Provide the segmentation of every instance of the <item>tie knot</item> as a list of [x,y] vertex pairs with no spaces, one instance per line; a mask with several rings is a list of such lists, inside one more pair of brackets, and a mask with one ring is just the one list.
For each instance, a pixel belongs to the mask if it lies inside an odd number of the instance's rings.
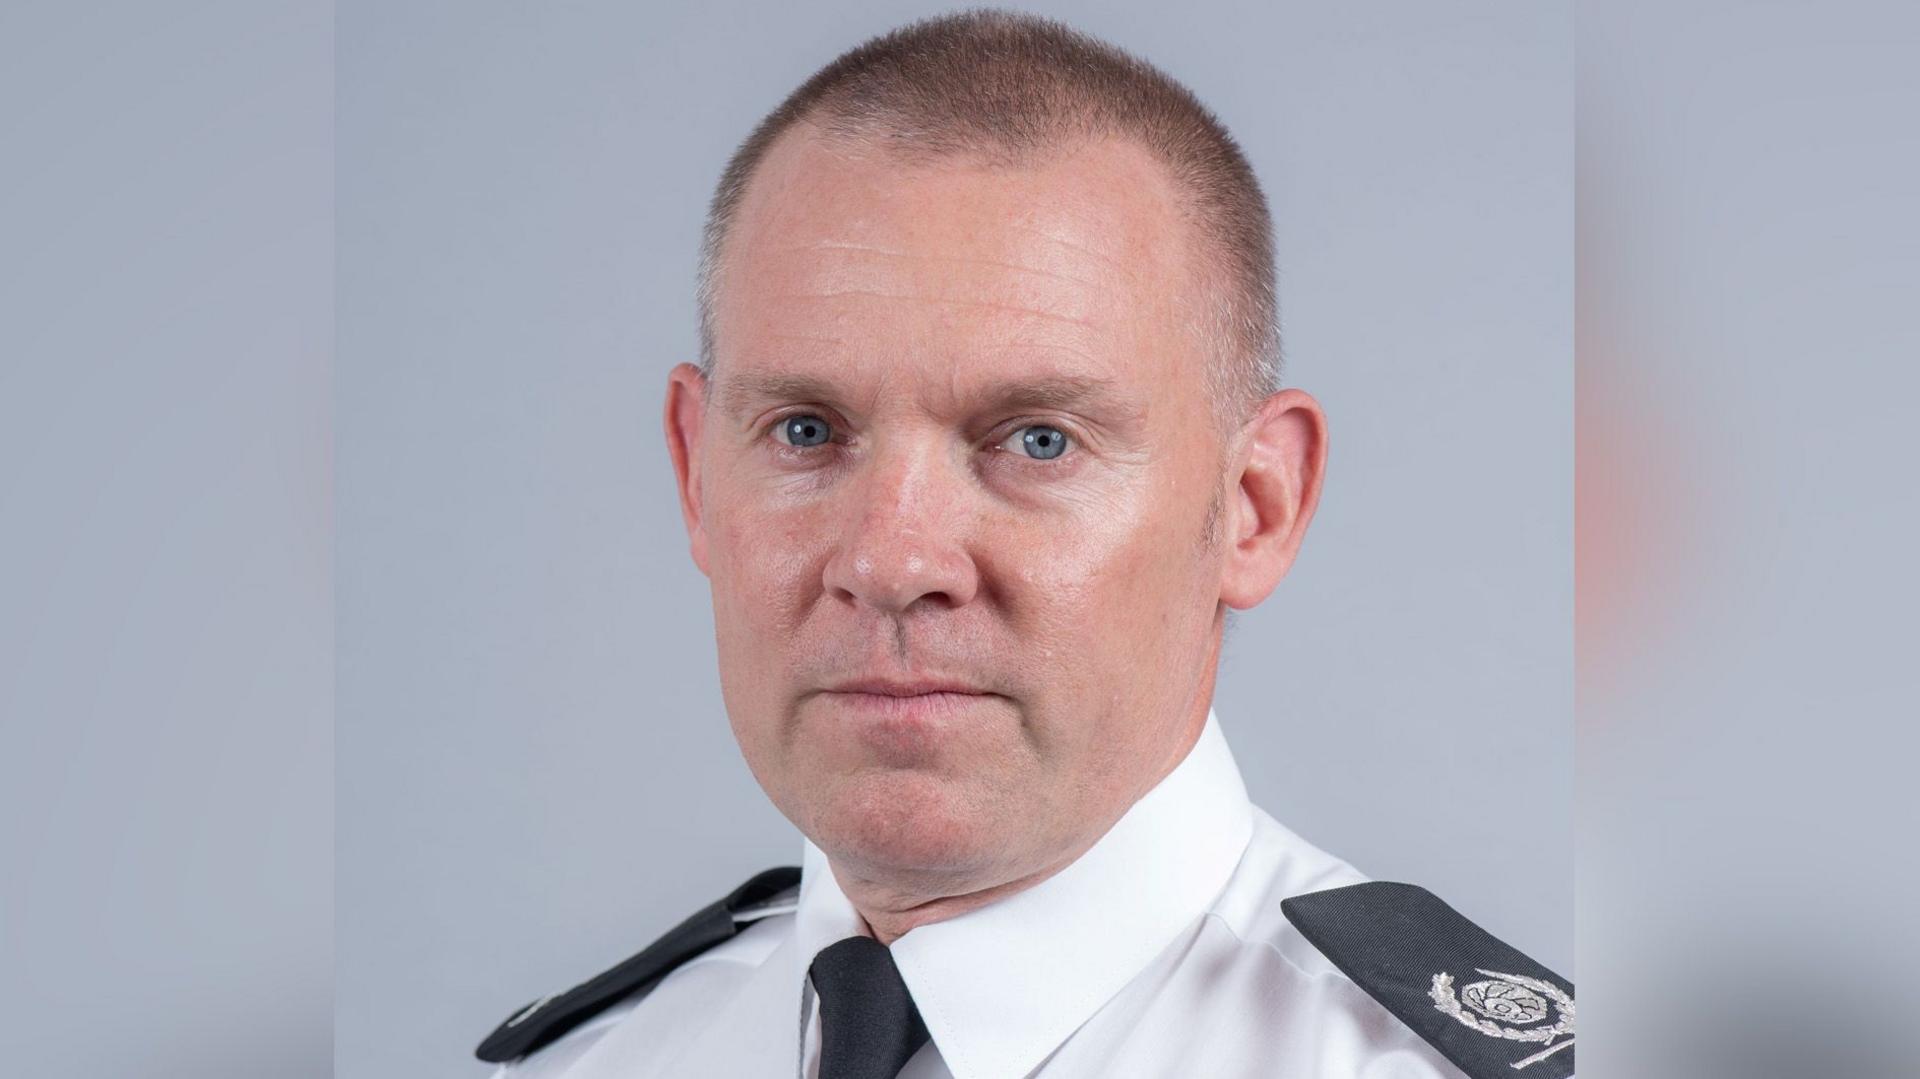
[[821,949],[810,966],[809,975],[820,1000],[821,1036],[820,1079],[893,1079],[905,1063],[930,1037],[888,947],[868,936],[852,936]]
[[872,937],[857,935],[839,941],[820,950],[809,970],[817,991],[823,995],[831,993],[844,993],[854,997],[863,997],[878,987],[899,984],[904,992],[904,981],[895,963],[890,949]]

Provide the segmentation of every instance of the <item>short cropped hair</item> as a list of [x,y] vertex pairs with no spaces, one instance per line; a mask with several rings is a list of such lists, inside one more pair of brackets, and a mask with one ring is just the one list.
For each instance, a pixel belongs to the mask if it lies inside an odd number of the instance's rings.
[[1207,393],[1218,421],[1238,427],[1278,385],[1280,362],[1272,223],[1265,198],[1249,163],[1222,123],[1182,84],[1138,57],[1051,19],[1003,10],[977,9],[921,20],[871,39],[844,53],[806,80],[758,124],[728,161],[709,206],[699,267],[700,370],[711,378],[715,356],[714,299],[722,251],[749,182],[776,138],[803,123],[821,135],[881,146],[914,162],[966,154],[1004,167],[1033,162],[1078,140],[1118,137],[1136,142],[1166,167],[1219,278],[1197,284],[1210,299],[1200,331],[1216,356],[1206,365]]

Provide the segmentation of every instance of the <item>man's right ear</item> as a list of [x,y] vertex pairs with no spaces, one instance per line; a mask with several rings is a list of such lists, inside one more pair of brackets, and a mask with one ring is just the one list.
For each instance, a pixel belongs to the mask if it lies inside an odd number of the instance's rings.
[[666,438],[675,473],[683,516],[689,535],[691,556],[703,574],[709,574],[707,546],[702,514],[700,449],[708,383],[696,365],[681,362],[670,371],[663,416]]

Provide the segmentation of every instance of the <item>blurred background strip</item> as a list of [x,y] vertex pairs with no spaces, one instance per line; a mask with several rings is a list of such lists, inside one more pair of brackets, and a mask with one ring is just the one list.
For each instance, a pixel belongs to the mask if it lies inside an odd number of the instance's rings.
[[0,1074],[48,1079],[323,1077],[332,1073],[332,634],[329,362],[332,348],[332,10],[327,4],[265,0],[170,4],[9,0],[0,6],[0,1034]]
[[1920,399],[1920,121],[1920,14],[1906,4],[1630,3],[1587,4],[1579,10],[1577,416],[1581,1071],[1587,1077],[1877,1078],[1920,1074],[1915,891],[1920,679],[1916,674],[1916,401]]

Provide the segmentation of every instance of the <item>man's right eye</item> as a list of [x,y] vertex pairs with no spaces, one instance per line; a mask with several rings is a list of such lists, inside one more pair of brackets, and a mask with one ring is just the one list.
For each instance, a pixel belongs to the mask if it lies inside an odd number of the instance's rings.
[[831,428],[825,420],[814,414],[795,414],[782,419],[774,425],[776,438],[783,443],[800,448],[812,447],[831,441]]

